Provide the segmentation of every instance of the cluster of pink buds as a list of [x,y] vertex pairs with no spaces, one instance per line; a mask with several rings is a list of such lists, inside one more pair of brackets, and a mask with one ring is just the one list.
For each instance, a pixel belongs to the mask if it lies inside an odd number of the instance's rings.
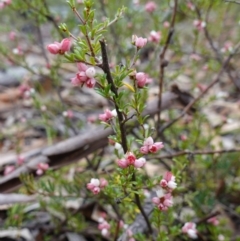
[[11,173],[15,170],[15,166],[13,165],[9,165],[5,167],[4,172],[4,176],[6,176]]
[[35,94],[35,89],[30,87],[30,86],[26,84],[23,84],[18,87],[19,93],[20,96],[27,99],[28,98],[29,98]]
[[38,175],[42,175],[47,169],[48,171],[49,165],[48,163],[47,163],[40,163],[37,165],[37,169],[36,174]]
[[94,67],[88,67],[86,64],[82,63],[78,63],[77,66],[79,71],[76,75],[76,76],[71,79],[71,83],[75,86],[84,85],[84,84],[89,88],[93,88],[95,86],[96,82],[95,78],[93,77],[96,75],[96,71],[95,71]]
[[167,21],[166,20],[163,24],[164,29],[165,28],[169,28],[170,27],[170,23]]
[[99,221],[98,229],[102,231],[101,232],[102,236],[106,236],[105,237],[109,235],[110,224],[103,218],[102,217]]
[[159,31],[157,32],[153,30],[150,32],[150,36],[148,37],[148,41],[155,43],[157,43],[158,44],[161,38],[161,32]]
[[97,194],[106,186],[107,186],[108,183],[106,179],[102,178],[100,180],[98,179],[93,178],[89,181],[91,182],[87,184],[87,189],[89,189],[92,193],[96,195]]
[[182,228],[182,232],[188,235],[189,238],[193,239],[197,239],[198,237],[196,228],[196,224],[192,222],[187,222],[187,224],[186,222]]
[[68,38],[63,39],[61,42],[56,42],[56,41],[53,43],[48,45],[47,47],[48,51],[52,54],[59,54],[63,55],[66,52],[70,50],[71,46],[71,40]]
[[222,50],[221,51],[222,53],[231,52],[233,51],[233,46],[232,42],[228,41],[224,43],[224,47],[220,49]]
[[147,137],[149,138],[146,138],[144,142],[142,147],[140,148],[140,152],[144,154],[148,154],[149,152],[151,153],[155,153],[159,150],[163,148],[164,146],[162,142],[155,142],[155,144],[152,137]]
[[72,110],[66,110],[68,111],[64,111],[62,114],[63,116],[70,119],[73,118],[74,115]]
[[104,122],[109,123],[113,118],[117,116],[117,113],[115,109],[111,111],[108,109],[107,108],[104,112],[104,114],[100,114],[99,116],[99,120],[100,120]]
[[197,29],[198,31],[202,31],[206,26],[206,22],[205,22],[201,20],[194,20],[193,24]]
[[146,159],[145,158],[141,158],[137,159],[135,155],[131,152],[127,152],[127,153],[124,159],[117,160],[117,165],[122,168],[127,168],[129,166],[134,166],[136,168],[140,168],[144,166],[146,162]]
[[161,187],[169,192],[171,192],[177,187],[177,183],[175,181],[176,178],[175,177],[171,172],[166,172],[163,178],[160,182],[160,185]]
[[218,226],[219,225],[219,221],[216,217],[211,217],[213,218],[209,218],[207,221],[207,222],[213,224],[211,225]]
[[173,204],[172,196],[171,192],[177,187],[177,183],[175,181],[175,176],[170,172],[166,172],[163,179],[160,182],[160,184],[161,188],[155,193],[157,193],[157,197],[153,197],[152,201],[161,211],[167,211],[169,207],[171,207]]
[[21,47],[19,46],[15,47],[17,48],[12,49],[12,53],[16,55],[23,55],[24,53]]
[[187,2],[187,6],[190,10],[194,11],[195,9],[195,7],[193,3],[191,2]]
[[157,195],[157,197],[153,197],[152,200],[153,203],[157,206],[159,210],[163,211],[167,211],[168,209],[168,208],[173,206],[173,202],[171,193],[164,193],[163,189],[160,189],[156,191]]
[[0,2],[0,9],[2,9],[6,6],[10,5],[11,4],[11,0],[4,0]]
[[156,3],[154,1],[150,1],[146,3],[145,7],[145,11],[149,13],[153,13],[155,11],[157,7]]
[[146,45],[147,41],[147,38],[137,37],[136,35],[132,35],[132,44],[136,46],[138,49],[142,48]]
[[146,73],[141,72],[137,72],[139,73],[136,73],[135,78],[136,79],[138,88],[142,88],[146,85],[152,82],[152,79],[150,78],[149,77]]

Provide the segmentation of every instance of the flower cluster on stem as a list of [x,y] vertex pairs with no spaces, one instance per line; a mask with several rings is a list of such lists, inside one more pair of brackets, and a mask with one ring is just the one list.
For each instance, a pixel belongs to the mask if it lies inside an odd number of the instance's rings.
[[186,222],[182,228],[182,232],[188,235],[188,237],[193,239],[197,239],[198,235],[197,234],[196,224],[192,222],[187,222],[187,224]]
[[92,193],[96,195],[96,194],[100,194],[99,193],[104,187],[108,185],[108,184],[107,180],[103,178],[99,179],[92,178],[90,181],[91,182],[87,184],[87,189],[89,189]]
[[96,72],[94,67],[89,67],[85,64],[80,62],[77,65],[79,71],[76,75],[75,77],[71,78],[71,82],[74,86],[78,86],[81,85],[81,86],[85,84],[88,88],[93,88],[95,86],[96,82],[95,78]]
[[146,138],[144,142],[142,148],[141,146],[140,151],[142,154],[155,153],[159,150],[161,150],[164,146],[162,142],[154,142],[152,137],[147,137],[149,138]]
[[70,50],[71,44],[71,40],[68,38],[63,39],[61,42],[56,42],[56,41],[53,43],[48,45],[47,47],[48,51],[52,54],[58,54],[62,55],[66,52]]
[[128,152],[125,156],[125,158],[118,160],[117,161],[118,166],[122,168],[126,168],[130,166],[134,166],[135,168],[139,168],[144,166],[146,162],[146,159],[145,158],[141,158],[137,159],[135,155],[131,152]]
[[99,120],[100,120],[104,122],[109,123],[113,118],[117,116],[117,113],[115,109],[111,111],[108,109],[107,108],[104,112],[104,114],[100,114],[99,116]]

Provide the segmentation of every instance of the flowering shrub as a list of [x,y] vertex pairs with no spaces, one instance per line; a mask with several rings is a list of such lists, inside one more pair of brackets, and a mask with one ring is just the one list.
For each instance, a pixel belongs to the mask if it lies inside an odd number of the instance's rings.
[[[213,96],[203,99],[208,90],[220,82],[225,72],[238,91],[237,77],[233,79],[234,63],[233,58],[237,58],[239,43],[234,39],[224,39],[218,46],[212,38],[217,38],[214,27],[210,27],[214,22],[208,15],[212,6],[216,6],[216,15],[222,11],[220,0],[213,3],[206,1],[182,1],[175,0],[170,3],[154,1],[124,1],[128,8],[119,6],[118,1],[78,1],[70,0],[59,10],[57,4],[37,0],[16,1],[0,1],[1,12],[14,13],[21,10],[22,17],[36,20],[36,30],[40,47],[36,50],[28,46],[27,38],[13,29],[7,34],[12,51],[7,50],[5,46],[0,48],[0,52],[10,66],[21,66],[32,74],[31,78],[26,75],[17,89],[17,96],[24,105],[31,105],[36,111],[31,117],[39,116],[39,121],[21,119],[22,124],[26,122],[25,131],[30,126],[41,124],[48,145],[35,154],[23,155],[18,144],[15,140],[16,163],[7,164],[2,171],[3,181],[16,178],[19,172],[23,186],[19,192],[26,194],[34,194],[41,210],[52,216],[49,230],[43,226],[41,235],[47,240],[64,232],[75,232],[95,240],[186,240],[190,239],[213,240],[228,238],[232,234],[224,226],[226,219],[218,216],[221,212],[216,207],[219,202],[226,206],[230,203],[236,205],[235,196],[228,195],[224,199],[221,192],[240,191],[237,182],[238,169],[230,166],[239,166],[237,153],[239,149],[231,149],[232,154],[225,155],[229,150],[215,150],[215,136],[220,135],[220,128],[226,121],[226,116],[213,128],[207,114],[202,109],[218,96]],[[17,205],[9,210],[9,217],[4,223],[6,227],[24,227],[28,220],[33,220],[35,215],[29,216],[24,206]],[[187,82],[193,93],[182,90],[172,83],[177,80],[181,83]],[[43,56],[39,63],[29,63],[28,54],[36,53]],[[52,28],[52,35],[42,38],[49,33],[48,27]],[[228,180],[236,180],[227,189]],[[232,179],[225,178],[226,173],[232,175]],[[92,227],[94,234],[88,234]],[[67,166],[56,171],[62,165]],[[33,76],[38,77],[35,83]],[[47,93],[41,94],[44,88]],[[37,158],[30,162],[31,157]],[[213,31],[212,37],[209,31]]]

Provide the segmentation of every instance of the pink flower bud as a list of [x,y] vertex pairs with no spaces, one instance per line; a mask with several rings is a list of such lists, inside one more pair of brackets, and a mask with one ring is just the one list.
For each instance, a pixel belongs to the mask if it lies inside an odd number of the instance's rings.
[[167,187],[167,181],[163,179],[160,181],[160,186],[164,188]]
[[152,1],[150,1],[146,3],[145,8],[146,12],[151,13],[155,11],[157,7],[156,3]]
[[100,188],[103,188],[108,185],[108,183],[106,179],[102,178],[100,180]]
[[196,239],[198,238],[196,227],[196,224],[191,222],[187,222],[187,224],[186,222],[182,228],[182,232],[187,234],[189,237],[189,238]]
[[138,72],[136,75],[137,84],[139,88],[143,88],[145,85],[147,81],[147,75],[146,74],[142,72]]
[[147,137],[149,138],[146,138],[144,142],[144,146],[149,146],[154,144],[153,138],[151,137]]
[[100,114],[99,117],[100,120],[106,122],[108,122],[114,117],[112,113],[109,109],[106,109],[104,114]]
[[71,83],[74,87],[75,86],[81,85],[81,82],[77,76],[76,76],[72,78],[71,79]]
[[88,80],[88,77],[86,76],[86,72],[82,71],[78,72],[80,73],[76,73],[78,74],[76,75],[79,80],[81,84]]
[[60,42],[62,43],[56,42],[52,43],[54,44],[49,44],[47,47],[48,51],[53,54],[63,54],[68,51],[70,50],[71,44],[71,40],[67,38],[64,39]]
[[156,153],[156,152],[164,147],[164,146],[162,142],[157,142],[155,143],[149,147],[149,151],[152,153]]
[[207,221],[207,222],[213,224],[211,225],[218,226],[219,225],[219,221],[216,217],[211,217],[213,218],[209,218]]
[[149,147],[147,146],[143,146],[140,148],[140,152],[143,154],[148,154],[149,150]]
[[148,39],[150,42],[159,43],[159,42],[161,38],[161,32],[160,31],[156,32],[157,31],[152,31],[151,30],[150,35]]
[[134,165],[136,159],[135,155],[131,152],[129,152],[126,154],[126,158],[127,160],[129,165]]
[[194,20],[193,24],[197,29],[199,31],[203,30],[206,26],[206,22],[199,20]]
[[96,84],[96,80],[93,78],[91,78],[86,81],[86,86],[89,88],[93,88],[95,85]]
[[70,50],[71,46],[71,40],[67,38],[66,38],[62,40],[60,44],[60,48],[62,52],[63,53],[64,53]]
[[60,44],[56,42],[52,44],[49,44],[47,47],[47,48],[50,53],[54,54],[58,54],[60,50]]
[[167,21],[166,20],[163,24],[164,28],[169,28],[170,27],[170,23]]
[[128,167],[128,161],[125,159],[119,159],[121,160],[117,160],[117,165],[122,168],[124,168]]
[[145,165],[146,161],[146,159],[144,158],[140,158],[136,160],[135,159],[134,166],[134,167],[139,168],[143,167]]
[[147,39],[146,38],[138,37],[135,35],[133,35],[132,38],[132,42],[137,48],[141,48],[145,46],[147,42]]
[[79,62],[78,64],[77,62],[77,67],[80,72],[82,72],[80,71],[86,72],[87,68],[88,69],[87,65],[81,62]]

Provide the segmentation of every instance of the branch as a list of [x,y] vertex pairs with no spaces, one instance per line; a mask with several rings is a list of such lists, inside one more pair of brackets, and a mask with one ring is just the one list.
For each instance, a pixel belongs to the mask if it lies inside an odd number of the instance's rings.
[[172,18],[166,42],[161,53],[160,54],[160,71],[159,84],[158,103],[158,108],[157,119],[156,128],[158,131],[160,126],[161,112],[161,105],[162,97],[161,99],[164,79],[164,70],[165,68],[168,64],[167,60],[165,60],[165,55],[168,48],[174,32],[174,28],[176,16],[178,3],[178,0],[175,0],[175,1]]
[[238,49],[239,49],[240,45],[240,41],[236,46],[235,51],[233,51],[233,53],[229,55],[222,66],[222,67],[218,74],[215,78],[208,86],[198,97],[193,100],[185,107],[180,115],[176,118],[171,121],[161,128],[160,132],[164,132],[164,130],[165,130],[171,126],[184,116],[196,102],[200,100],[208,91],[211,88],[217,83],[220,81],[221,77],[228,65],[230,61]]
[[114,96],[115,102],[115,106],[117,113],[121,135],[121,143],[125,154],[128,151],[126,134],[124,118],[122,112],[120,112],[119,108],[116,102],[116,100],[118,97],[118,93],[117,89],[114,84],[112,76],[110,71],[107,53],[106,49],[106,45],[104,40],[101,40],[100,42],[102,54],[102,65],[101,67],[106,75],[106,78],[109,85],[110,83],[111,89],[111,91],[114,93],[115,97]]
[[172,154],[166,155],[162,155],[158,157],[155,158],[164,159],[172,159],[172,158],[184,155],[210,155],[226,153],[239,152],[240,152],[240,149],[231,149],[229,150],[215,150],[217,151],[211,150],[205,150],[189,151],[190,150],[180,151]]
[[[35,174],[37,168],[37,164],[43,162],[43,163],[48,162],[51,168],[56,169],[70,164],[76,162],[99,149],[107,146],[108,142],[108,136],[114,133],[111,129],[107,129],[103,130],[102,127],[98,127],[91,130],[87,130],[86,133],[75,136],[63,141],[48,147],[38,149],[35,151],[31,151],[28,153],[22,154],[27,163],[14,171],[8,175],[1,178],[0,181],[0,193],[4,193],[12,191],[18,188],[21,184],[19,177],[20,174],[25,174],[29,173]],[[170,92],[163,94],[162,99],[162,109],[167,109],[171,107],[176,100],[177,96]],[[157,104],[157,100],[148,102],[148,103],[143,115],[148,115],[153,116],[158,112]],[[14,164],[18,162],[14,158],[10,163]]]

